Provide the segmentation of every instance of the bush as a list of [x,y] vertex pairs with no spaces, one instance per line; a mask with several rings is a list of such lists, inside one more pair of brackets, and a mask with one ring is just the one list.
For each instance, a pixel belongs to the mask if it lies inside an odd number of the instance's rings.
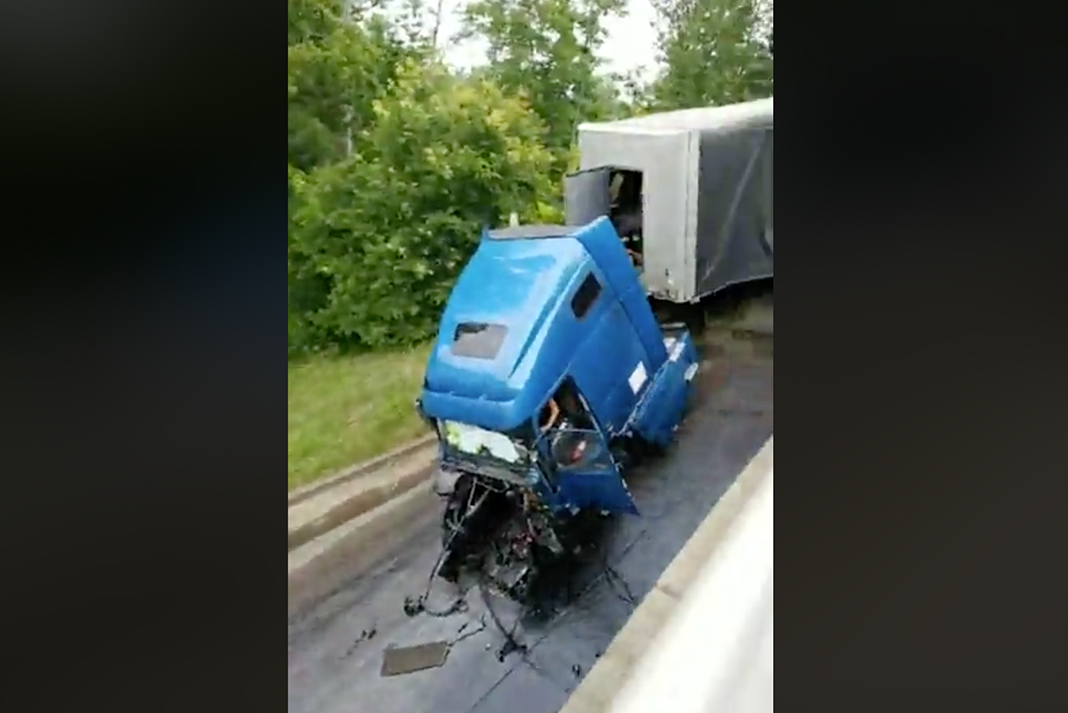
[[477,244],[483,224],[501,224],[513,210],[526,219],[555,214],[558,191],[547,179],[553,158],[538,140],[544,129],[521,99],[507,97],[487,79],[458,79],[440,67],[407,62],[400,67],[392,92],[373,102],[373,118],[355,138],[351,157],[303,173],[291,168],[290,297],[290,350],[328,342],[369,347],[418,342],[432,333],[456,275]]

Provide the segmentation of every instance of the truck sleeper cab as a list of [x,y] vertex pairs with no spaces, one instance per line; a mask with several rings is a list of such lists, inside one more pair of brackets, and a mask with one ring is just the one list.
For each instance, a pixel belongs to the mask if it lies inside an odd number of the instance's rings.
[[441,318],[438,337],[428,362],[420,404],[421,413],[439,434],[443,471],[466,474],[523,490],[530,500],[554,513],[588,508],[610,512],[638,512],[620,472],[631,444],[668,445],[681,419],[698,359],[689,334],[683,330],[666,335],[657,323],[627,252],[608,218],[600,218],[585,226],[517,226],[487,233],[457,281]]

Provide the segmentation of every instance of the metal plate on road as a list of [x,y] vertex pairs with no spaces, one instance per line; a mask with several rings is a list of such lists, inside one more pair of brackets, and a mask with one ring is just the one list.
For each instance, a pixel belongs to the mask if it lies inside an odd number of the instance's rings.
[[445,663],[449,650],[449,644],[446,640],[432,643],[405,647],[389,647],[384,650],[381,676],[392,676],[404,674],[441,666]]

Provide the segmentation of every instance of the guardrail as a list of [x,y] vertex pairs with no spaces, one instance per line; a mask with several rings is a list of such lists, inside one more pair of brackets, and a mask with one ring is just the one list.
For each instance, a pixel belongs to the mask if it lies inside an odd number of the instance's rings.
[[662,710],[677,713],[772,713],[773,529],[773,472],[769,472],[733,525],[730,532],[694,582],[674,613],[610,706],[611,713],[645,713]]

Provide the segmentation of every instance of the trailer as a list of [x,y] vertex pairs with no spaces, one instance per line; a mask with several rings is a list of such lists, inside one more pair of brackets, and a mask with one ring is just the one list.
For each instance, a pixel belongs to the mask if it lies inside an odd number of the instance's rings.
[[731,285],[773,276],[773,98],[727,106],[670,111],[610,122],[580,124],[578,131],[579,171],[565,178],[565,223],[582,226],[601,216],[609,216],[641,271],[641,280],[649,296],[678,303],[694,302]]

